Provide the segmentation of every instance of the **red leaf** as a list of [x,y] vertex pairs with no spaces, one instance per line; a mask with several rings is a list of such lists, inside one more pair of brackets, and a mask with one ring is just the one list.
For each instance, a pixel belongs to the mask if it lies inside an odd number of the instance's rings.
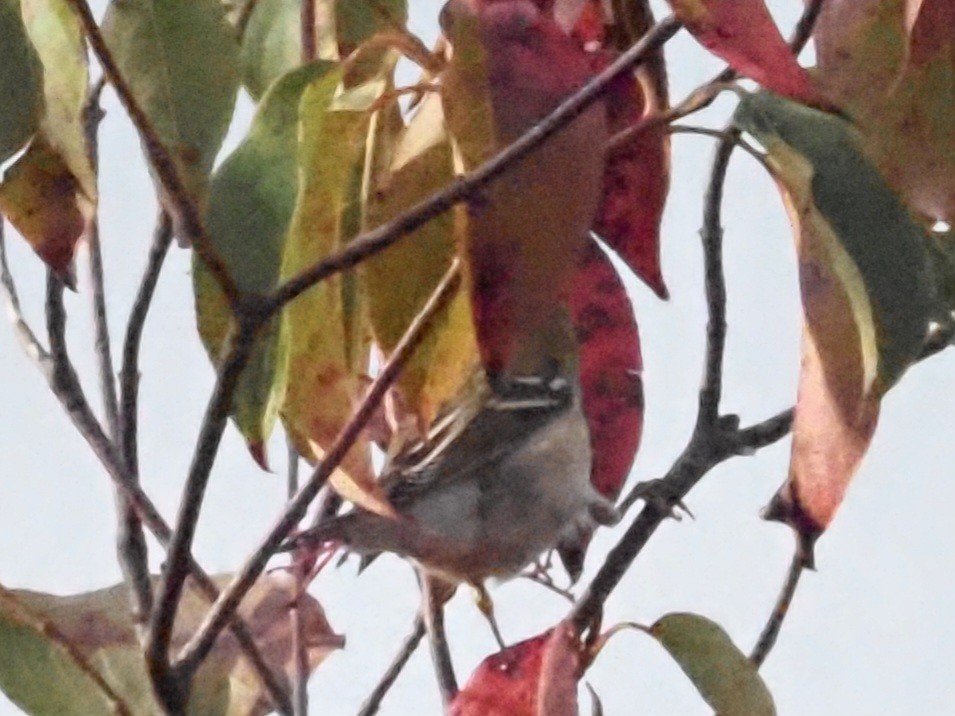
[[766,88],[792,99],[819,106],[826,104],[815,89],[805,69],[799,66],[762,0],[669,0],[675,14],[703,46],[729,63],[732,68],[741,74],[754,80]]
[[581,670],[580,650],[572,627],[565,623],[554,629],[510,647],[485,659],[472,674],[464,688],[455,698],[449,710],[450,716],[573,716],[577,714],[577,683]]
[[644,399],[641,375],[642,365],[638,330],[632,306],[619,276],[607,256],[594,240],[590,240],[581,253],[568,304],[580,346],[580,369],[584,409],[590,431],[593,450],[592,483],[601,494],[611,499],[617,497],[629,473],[640,442],[643,424]]
[[[616,148],[607,158],[604,175],[602,203],[593,228],[639,277],[662,299],[668,296],[660,265],[660,227],[669,185],[669,135],[663,126],[640,133],[635,139]],[[638,79],[632,75],[622,75],[610,86],[607,103],[609,133],[613,136],[639,122],[644,116],[648,103]],[[594,56],[595,69],[600,70],[614,59],[609,52]]]

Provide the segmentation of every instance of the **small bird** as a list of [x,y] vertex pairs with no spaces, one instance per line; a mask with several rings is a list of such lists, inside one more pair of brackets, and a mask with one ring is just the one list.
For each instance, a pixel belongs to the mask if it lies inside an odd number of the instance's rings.
[[381,483],[399,517],[386,517],[358,508],[330,519],[292,538],[282,550],[316,549],[326,544],[339,544],[368,557],[387,550],[408,558],[430,575],[452,584],[467,582],[479,592],[479,603],[500,640],[483,585],[485,579],[513,577],[547,550],[562,545],[574,545],[598,525],[612,525],[620,518],[612,503],[598,493],[590,483],[591,453],[589,430],[582,410],[577,373],[552,370],[551,374],[488,379],[482,370],[471,380],[453,406],[437,418],[425,438],[402,451],[386,469]]

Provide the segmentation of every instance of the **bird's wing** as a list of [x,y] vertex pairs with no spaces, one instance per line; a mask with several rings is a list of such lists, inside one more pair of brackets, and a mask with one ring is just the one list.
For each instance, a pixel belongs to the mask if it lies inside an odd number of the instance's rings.
[[463,401],[452,410],[437,419],[425,439],[411,446],[397,457],[383,479],[383,484],[393,505],[400,511],[424,491],[452,482],[470,479],[477,474],[492,471],[497,462],[508,453],[518,435],[525,439],[548,423],[569,406],[574,394],[566,381],[530,378],[512,380],[490,387],[485,384],[475,398]]

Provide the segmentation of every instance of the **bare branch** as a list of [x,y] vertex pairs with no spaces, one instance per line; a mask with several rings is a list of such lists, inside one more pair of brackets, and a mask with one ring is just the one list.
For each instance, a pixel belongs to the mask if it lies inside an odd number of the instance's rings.
[[163,144],[156,129],[136,99],[131,88],[122,75],[102,35],[89,6],[87,0],[66,0],[79,18],[85,35],[107,78],[114,89],[139,134],[149,161],[165,192],[163,199],[167,201],[187,239],[217,282],[231,305],[236,305],[240,298],[240,292],[224,263],[215,250],[202,220],[201,212],[189,192],[171,153]]
[[805,556],[801,548],[797,546],[783,585],[773,610],[749,657],[750,661],[758,668],[764,663],[776,642],[789,609],[801,576],[806,567]]
[[[182,682],[171,666],[169,651],[175,616],[189,570],[192,545],[208,482],[222,436],[230,413],[236,386],[253,348],[256,330],[240,321],[219,370],[216,383],[205,413],[182,494],[174,532],[169,545],[168,556],[151,619],[146,646],[146,660],[158,694],[174,697],[176,687]],[[164,704],[172,710],[183,708],[185,704],[170,700]]]
[[301,37],[302,59],[303,64],[309,63],[315,60],[317,55],[316,40],[316,9],[315,4],[316,0],[300,0],[300,31]]
[[204,622],[183,649],[176,668],[185,673],[193,673],[212,647],[226,620],[235,612],[241,600],[264,569],[267,562],[304,516],[309,506],[331,474],[351,448],[408,359],[426,334],[434,318],[457,291],[461,278],[460,261],[456,258],[421,311],[416,317],[371,385],[364,399],[336,439],[305,485],[288,505],[273,527],[238,572],[207,615]]
[[133,303],[124,338],[120,376],[121,415],[120,450],[123,460],[134,479],[138,481],[138,393],[140,376],[139,369],[139,353],[145,323],[163,264],[172,240],[172,224],[168,213],[161,209],[158,217],[145,272]]
[[3,221],[0,218],[0,288],[7,308],[7,312],[15,333],[27,357],[47,376],[50,372],[51,360],[47,351],[40,342],[35,333],[26,321],[23,315],[15,282],[9,267],[7,256]]
[[[292,568],[295,581],[296,596],[290,608],[290,627],[292,635],[292,650],[294,662],[292,676],[292,687],[294,716],[308,716],[308,695],[307,688],[309,669],[307,645],[305,639],[305,626],[300,606],[300,599],[305,593],[306,588],[307,572],[303,564],[295,564]],[[299,475],[300,457],[289,437],[288,447],[287,499],[292,500],[299,490]]]
[[416,617],[411,631],[405,639],[388,668],[382,676],[372,692],[359,709],[357,716],[372,716],[377,713],[385,696],[394,684],[405,666],[415,652],[426,632],[423,616],[419,613]]

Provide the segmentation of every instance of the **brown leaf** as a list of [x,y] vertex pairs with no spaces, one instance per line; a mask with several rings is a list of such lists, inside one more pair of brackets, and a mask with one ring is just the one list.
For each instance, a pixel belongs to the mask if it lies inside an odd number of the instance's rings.
[[14,226],[27,240],[39,256],[63,279],[72,282],[73,262],[79,240],[84,234],[95,211],[93,203],[82,190],[76,178],[58,152],[50,148],[41,137],[37,137],[25,153],[6,172],[0,188],[0,209]]

